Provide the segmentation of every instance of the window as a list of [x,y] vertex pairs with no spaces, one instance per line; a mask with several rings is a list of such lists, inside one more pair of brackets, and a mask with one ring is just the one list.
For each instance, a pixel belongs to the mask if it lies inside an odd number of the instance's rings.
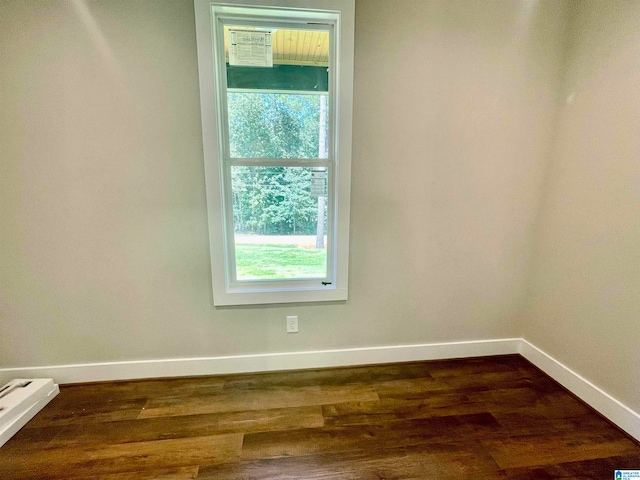
[[210,238],[214,306],[346,300],[348,289],[349,204],[353,65],[354,0],[288,0],[280,7],[277,0],[265,7],[262,1],[227,0],[223,2],[195,0],[202,122]]

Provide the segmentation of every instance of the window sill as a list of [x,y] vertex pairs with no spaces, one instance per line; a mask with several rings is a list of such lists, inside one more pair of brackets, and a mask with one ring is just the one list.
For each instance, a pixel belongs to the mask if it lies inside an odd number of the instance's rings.
[[230,291],[214,296],[214,306],[231,306],[252,305],[275,304],[302,303],[317,302],[340,301],[348,300],[348,289],[329,288],[320,290],[271,290],[267,291],[251,292],[245,290],[241,291]]

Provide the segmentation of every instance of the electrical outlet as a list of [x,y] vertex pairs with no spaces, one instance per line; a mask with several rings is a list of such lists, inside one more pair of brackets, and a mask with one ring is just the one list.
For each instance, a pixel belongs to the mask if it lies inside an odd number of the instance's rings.
[[287,316],[286,319],[286,325],[287,333],[298,333],[298,316]]

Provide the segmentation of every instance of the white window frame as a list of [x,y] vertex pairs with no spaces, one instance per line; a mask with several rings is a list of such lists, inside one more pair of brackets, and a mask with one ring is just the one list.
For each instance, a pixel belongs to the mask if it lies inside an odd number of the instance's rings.
[[[247,305],[348,300],[349,233],[353,72],[354,30],[354,0],[194,0],[198,56],[203,142],[214,306]],[[304,23],[300,27],[308,28],[317,23],[332,25],[334,34],[330,52],[329,104],[330,118],[329,136],[333,138],[334,150],[329,152],[329,162],[281,160],[282,166],[329,166],[328,188],[327,263],[327,278],[285,280],[235,281],[235,266],[230,179],[225,161],[226,136],[226,100],[222,95],[226,90],[226,73],[216,68],[218,56],[225,53],[221,34],[217,25],[220,17],[230,18],[235,16],[286,23]],[[251,165],[260,166],[260,161]]]

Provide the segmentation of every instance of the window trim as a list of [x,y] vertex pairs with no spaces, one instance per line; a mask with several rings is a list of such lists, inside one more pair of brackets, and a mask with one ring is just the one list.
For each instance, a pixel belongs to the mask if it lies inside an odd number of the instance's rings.
[[[228,0],[219,2],[211,0],[194,0],[198,57],[204,159],[210,246],[213,299],[214,306],[246,305],[330,301],[342,301],[348,298],[350,186],[353,74],[354,0]],[[312,283],[305,280],[231,283],[229,276],[233,250],[227,247],[233,236],[225,233],[225,217],[233,206],[224,197],[223,180],[224,162],[220,140],[228,141],[219,119],[217,99],[226,85],[221,83],[215,67],[216,55],[220,55],[220,49],[213,50],[220,40],[214,38],[214,24],[217,14],[227,16],[248,14],[268,20],[298,23],[300,17],[309,22],[326,22],[329,17],[334,25],[336,42],[333,46],[335,85],[329,96],[330,110],[334,116],[335,151],[332,168],[334,179],[329,178],[328,195],[332,196],[334,207],[329,217],[333,216],[333,222],[327,233],[332,235],[333,256],[328,254],[328,272],[333,269],[332,285],[323,285],[319,280]],[[256,8],[270,10],[256,15]],[[287,163],[291,166],[302,166],[303,162]],[[304,166],[314,166],[313,159]]]

